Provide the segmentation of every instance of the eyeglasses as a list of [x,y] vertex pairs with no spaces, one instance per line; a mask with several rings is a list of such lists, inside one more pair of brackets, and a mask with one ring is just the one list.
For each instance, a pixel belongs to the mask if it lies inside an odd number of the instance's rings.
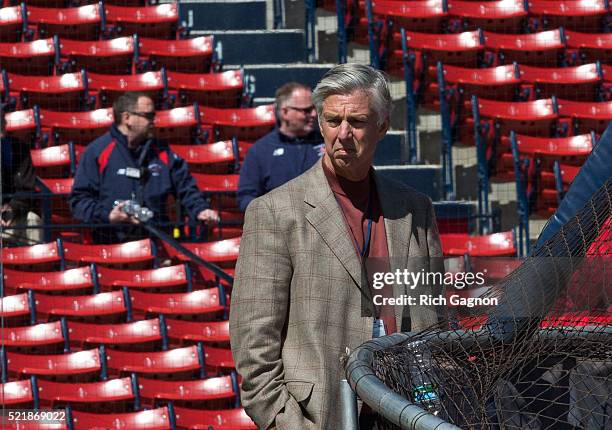
[[309,114],[314,110],[315,110],[315,106],[313,105],[310,106],[305,108],[294,107],[292,106],[285,106],[286,108],[302,112],[304,115],[308,115]]
[[146,119],[150,121],[152,121],[155,119],[156,113],[155,111],[151,112],[139,112],[129,111],[130,114],[134,115],[139,116]]

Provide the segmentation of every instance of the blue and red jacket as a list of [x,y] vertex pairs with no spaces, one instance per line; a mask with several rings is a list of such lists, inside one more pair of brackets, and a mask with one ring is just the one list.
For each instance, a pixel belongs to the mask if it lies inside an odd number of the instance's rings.
[[79,161],[69,202],[74,217],[87,223],[109,223],[108,217],[116,200],[130,200],[135,196],[136,200],[153,211],[155,222],[168,222],[167,204],[169,194],[174,195],[181,203],[193,220],[200,211],[209,208],[208,204],[197,187],[194,179],[189,172],[187,163],[167,148],[156,141],[152,141],[145,156],[143,165],[147,169],[143,180],[129,176],[139,168],[138,164],[142,151],[146,148],[144,144],[134,150],[128,148],[126,136],[121,133],[114,124],[109,132],[90,143]]

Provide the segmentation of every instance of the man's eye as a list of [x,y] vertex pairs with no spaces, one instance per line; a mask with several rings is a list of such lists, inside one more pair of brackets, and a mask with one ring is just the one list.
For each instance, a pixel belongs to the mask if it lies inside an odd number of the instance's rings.
[[340,121],[336,119],[328,119],[327,122],[329,125],[335,127],[339,125],[340,123]]

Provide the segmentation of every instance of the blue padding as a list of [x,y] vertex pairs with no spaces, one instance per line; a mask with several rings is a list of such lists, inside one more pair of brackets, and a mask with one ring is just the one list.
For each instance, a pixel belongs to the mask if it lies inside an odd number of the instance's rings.
[[580,170],[556,212],[549,220],[539,237],[536,245],[534,249],[537,249],[555,234],[559,231],[561,227],[581,209],[591,197],[612,175],[612,122],[609,125],[590,155]]

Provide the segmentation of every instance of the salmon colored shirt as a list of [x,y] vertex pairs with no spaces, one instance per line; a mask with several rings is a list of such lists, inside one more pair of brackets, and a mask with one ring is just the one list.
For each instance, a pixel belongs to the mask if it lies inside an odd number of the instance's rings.
[[[389,254],[387,244],[386,233],[383,214],[372,172],[364,179],[360,181],[352,181],[337,175],[323,163],[323,169],[324,173],[344,216],[345,222],[351,234],[357,256],[361,259],[361,251],[366,240],[368,225],[368,216],[370,211],[372,218],[372,224],[370,242],[365,254],[366,258],[376,257],[378,262],[388,261]],[[381,306],[378,310],[385,326],[386,333],[390,334],[396,331],[394,311],[392,306]],[[385,290],[369,290],[374,294],[391,295]],[[389,266],[385,263],[385,267],[377,268],[376,271],[389,271]],[[371,286],[372,273],[367,273]],[[368,265],[369,270],[373,271],[370,265]],[[371,208],[367,207],[371,204]]]

